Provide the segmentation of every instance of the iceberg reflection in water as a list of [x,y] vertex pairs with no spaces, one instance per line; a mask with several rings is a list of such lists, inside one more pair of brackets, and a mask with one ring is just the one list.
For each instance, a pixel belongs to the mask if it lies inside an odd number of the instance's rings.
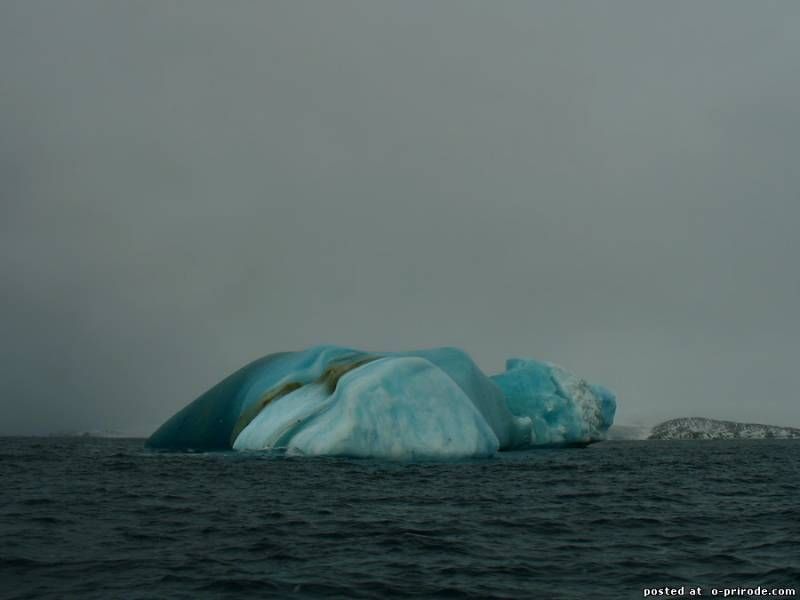
[[172,450],[282,450],[295,455],[372,457],[399,460],[464,458],[490,456],[498,451],[539,446],[582,445],[602,440],[613,421],[616,405],[614,394],[601,386],[593,385],[555,365],[527,359],[509,359],[504,373],[487,377],[465,352],[452,347],[418,351],[376,354],[335,346],[320,346],[303,351],[272,354],[247,365],[219,383],[165,422],[146,442],[150,448]]

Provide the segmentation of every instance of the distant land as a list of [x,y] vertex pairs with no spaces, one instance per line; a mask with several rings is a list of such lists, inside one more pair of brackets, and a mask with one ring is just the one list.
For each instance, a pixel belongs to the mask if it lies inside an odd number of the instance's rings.
[[653,427],[638,425],[613,425],[609,430],[606,438],[610,441],[631,440],[675,440],[690,439],[699,440],[722,439],[800,439],[800,428],[738,422],[698,417],[685,417],[665,421]]
[[800,429],[797,428],[719,420],[697,417],[673,419],[662,423],[653,428],[648,438],[652,440],[705,439],[800,439]]
[[109,438],[132,438],[143,437],[145,436],[131,434],[113,430],[102,430],[80,431],[74,431],[69,430],[65,431],[57,431],[49,433],[47,437],[76,437]]

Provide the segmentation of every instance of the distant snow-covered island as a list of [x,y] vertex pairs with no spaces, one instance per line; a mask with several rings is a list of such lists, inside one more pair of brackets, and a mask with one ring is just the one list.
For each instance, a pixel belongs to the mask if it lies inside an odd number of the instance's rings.
[[737,422],[698,417],[691,417],[687,418],[679,418],[666,421],[654,427],[647,439],[654,440],[681,440],[685,439],[700,440],[723,439],[800,439],[800,428],[784,427],[769,425]]

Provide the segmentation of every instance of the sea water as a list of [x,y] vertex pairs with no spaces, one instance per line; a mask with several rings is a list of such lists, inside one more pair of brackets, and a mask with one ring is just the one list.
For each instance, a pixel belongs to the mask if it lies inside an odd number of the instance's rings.
[[396,463],[365,460],[286,457],[262,453],[163,453],[144,450],[143,440],[79,438],[0,438],[0,598],[406,598],[641,598],[657,589],[699,589],[705,598],[732,588],[798,589],[800,577],[800,442],[792,440],[604,442],[585,448],[500,453],[495,458],[455,462]]

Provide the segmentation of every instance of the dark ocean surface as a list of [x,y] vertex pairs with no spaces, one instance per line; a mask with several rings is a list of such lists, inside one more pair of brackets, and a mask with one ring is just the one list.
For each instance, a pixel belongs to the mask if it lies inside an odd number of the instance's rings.
[[347,459],[314,459],[238,453],[176,454],[145,451],[142,440],[77,438],[0,438],[0,598],[403,598],[643,598],[643,588],[702,586],[704,596],[711,597],[711,587],[800,588],[800,442],[794,440],[605,442],[583,449],[543,450],[503,454],[494,459],[452,463],[401,464]]

